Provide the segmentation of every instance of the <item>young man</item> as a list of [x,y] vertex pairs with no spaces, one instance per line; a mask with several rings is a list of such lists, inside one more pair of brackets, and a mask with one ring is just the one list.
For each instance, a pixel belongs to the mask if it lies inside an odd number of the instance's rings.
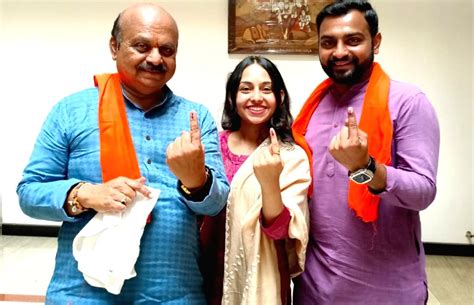
[[321,65],[329,78],[317,87],[308,99],[294,123],[293,132],[298,143],[305,147],[312,163],[313,185],[310,206],[310,238],[306,258],[305,272],[295,281],[294,304],[358,305],[425,304],[428,296],[425,269],[425,257],[421,239],[419,211],[428,207],[436,195],[436,177],[439,149],[439,127],[434,109],[424,94],[414,86],[391,80],[374,60],[374,55],[379,53],[382,37],[378,30],[378,17],[371,5],[366,1],[342,0],[326,6],[316,18],[319,40],[319,52]]
[[[173,18],[159,6],[152,4],[135,4],[123,11],[115,21],[110,42],[111,57],[116,61],[118,74],[95,75],[96,88],[88,89],[67,97],[56,105],[49,115],[40,133],[30,160],[17,190],[23,211],[32,217],[63,222],[59,235],[55,270],[47,292],[46,304],[205,304],[201,275],[197,263],[199,255],[196,214],[216,215],[225,205],[229,188],[225,177],[219,150],[216,125],[205,107],[173,94],[166,84],[175,72],[178,41],[178,28]],[[124,212],[139,192],[146,196],[150,193],[145,184],[161,191],[141,238],[140,253],[135,265],[136,276],[125,281],[119,295],[110,294],[105,289],[93,287],[85,281],[72,254],[72,240],[97,212]]]

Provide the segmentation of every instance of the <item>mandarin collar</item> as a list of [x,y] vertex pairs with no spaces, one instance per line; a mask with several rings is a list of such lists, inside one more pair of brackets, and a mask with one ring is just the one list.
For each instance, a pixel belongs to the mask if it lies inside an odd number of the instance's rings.
[[[162,88],[162,99],[158,103],[144,113],[149,113],[163,105],[170,99],[173,94],[170,88],[165,84]],[[122,85],[122,92],[124,100],[136,108],[142,111],[143,111],[139,105],[130,98],[127,95]]]

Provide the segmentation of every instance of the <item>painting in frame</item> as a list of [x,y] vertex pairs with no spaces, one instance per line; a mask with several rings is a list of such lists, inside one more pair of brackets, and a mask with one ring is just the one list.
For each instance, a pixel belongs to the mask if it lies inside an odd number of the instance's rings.
[[328,4],[334,2],[331,0],[229,0],[228,51],[229,54],[318,54],[318,41],[315,20],[316,16],[323,7]]

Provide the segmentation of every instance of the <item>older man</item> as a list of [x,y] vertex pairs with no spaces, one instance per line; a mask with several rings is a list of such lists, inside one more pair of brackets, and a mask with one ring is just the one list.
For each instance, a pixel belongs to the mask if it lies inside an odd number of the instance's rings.
[[[135,4],[124,10],[116,19],[109,44],[112,56],[116,62],[118,74],[95,75],[95,87],[79,92],[65,98],[54,107],[43,125],[29,162],[17,190],[23,212],[32,217],[63,222],[59,235],[55,270],[47,292],[46,304],[206,304],[202,289],[202,280],[197,263],[198,254],[196,214],[215,215],[223,208],[229,191],[219,154],[216,125],[205,107],[173,94],[166,84],[175,72],[178,43],[178,28],[173,18],[162,8],[153,4]],[[148,186],[161,191],[142,236],[139,256],[135,264],[136,276],[125,282],[118,296],[108,293],[105,289],[93,287],[85,281],[72,254],[72,240],[97,212],[124,212],[139,193],[150,196]]]

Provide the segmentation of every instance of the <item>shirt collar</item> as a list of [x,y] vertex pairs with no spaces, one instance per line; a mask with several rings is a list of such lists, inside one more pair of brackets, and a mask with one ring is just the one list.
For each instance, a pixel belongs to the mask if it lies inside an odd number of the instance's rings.
[[[145,112],[145,113],[149,113],[163,105],[170,99],[173,94],[172,92],[166,84],[162,88],[162,99],[154,106]],[[125,100],[127,102],[134,106],[136,108],[140,110],[142,110],[140,106],[130,98],[127,95],[122,85],[122,93]]]
[[332,96],[338,100],[345,100],[354,96],[362,92],[366,91],[368,85],[369,79],[367,79],[350,87],[348,91],[341,96],[331,87],[329,90]]

